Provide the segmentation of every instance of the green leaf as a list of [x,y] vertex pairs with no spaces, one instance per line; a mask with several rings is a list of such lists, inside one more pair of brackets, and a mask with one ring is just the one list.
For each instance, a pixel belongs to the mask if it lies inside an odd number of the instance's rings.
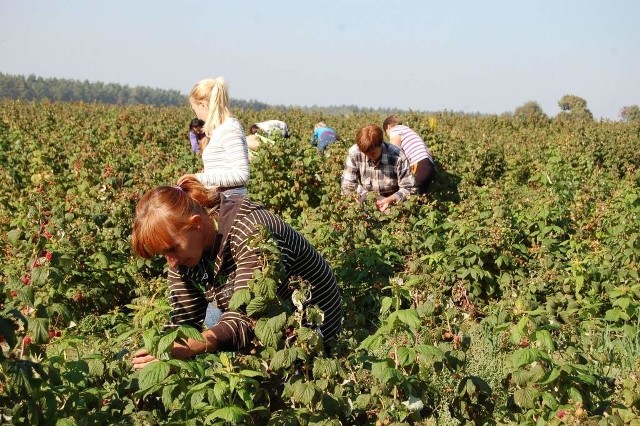
[[356,397],[355,406],[355,407],[361,409],[359,410],[364,410],[368,407],[371,400],[371,395],[369,394],[361,394]]
[[246,312],[248,316],[258,316],[266,311],[267,305],[267,301],[264,297],[257,296],[252,299],[247,305]]
[[206,391],[205,389],[199,389],[191,392],[190,403],[192,409],[198,409],[203,408],[206,404],[203,403]]
[[215,411],[206,418],[204,423],[208,424],[215,419],[220,419],[224,420],[233,424],[238,424],[243,423],[245,419],[248,415],[247,411],[236,405],[231,406],[222,408]]
[[415,330],[421,327],[421,321],[415,309],[409,309],[407,310],[399,310],[392,313],[389,317],[389,322],[393,324],[396,320],[406,325],[410,328]]
[[549,355],[535,348],[522,348],[524,349],[519,349],[509,356],[508,360],[514,368],[518,368],[524,365],[526,365],[538,360],[550,361]]
[[247,304],[251,301],[251,291],[248,289],[240,289],[233,294],[230,300],[229,305],[229,310],[239,310],[243,306]]
[[251,378],[260,377],[264,377],[264,375],[262,372],[253,370],[248,370],[244,369],[246,370],[241,370],[238,374],[242,376]]
[[393,299],[390,297],[383,297],[381,301],[381,305],[380,312],[382,314],[386,314],[390,309],[393,303]]
[[561,373],[561,370],[556,368],[552,368],[547,374],[547,376],[538,383],[542,385],[546,385],[550,384],[560,377]]
[[87,362],[89,370],[89,374],[93,377],[102,378],[103,375],[105,370],[105,366],[104,362],[100,359],[88,359]]
[[301,404],[309,405],[317,399],[321,394],[319,390],[311,383],[299,381],[294,384],[293,389],[293,400]]
[[158,355],[170,352],[169,350],[173,348],[174,342],[178,335],[178,330],[175,330],[161,337],[158,343],[157,350]]
[[167,385],[163,386],[162,391],[162,397],[161,397],[163,404],[165,407],[165,409],[169,410],[172,408],[174,399],[173,394],[174,390],[177,389],[178,385],[174,384],[170,384],[172,385]]
[[389,359],[384,361],[378,362],[372,364],[372,375],[379,380],[382,384],[386,385],[391,386],[397,383],[401,380],[401,374],[397,371]]
[[276,298],[276,290],[277,284],[275,280],[271,278],[262,278],[264,279],[254,280],[253,283],[253,290],[256,296],[270,300]]
[[219,354],[219,356],[220,362],[224,368],[231,368],[232,366],[231,360],[227,354],[228,353],[223,352]]
[[538,391],[531,387],[526,387],[521,389],[517,389],[514,393],[514,402],[519,406],[526,409],[530,409],[535,408],[535,401],[538,396]]
[[165,362],[160,360],[152,362],[147,365],[140,371],[139,380],[139,385],[141,390],[145,390],[150,388],[153,386],[161,384],[164,379],[169,376],[170,370],[170,366]]
[[385,345],[388,339],[384,336],[378,334],[374,334],[367,337],[362,341],[358,347],[358,350],[364,350],[371,351],[379,349],[384,343]]
[[13,229],[7,233],[7,238],[11,245],[15,247],[19,245],[19,242],[22,236],[22,231],[19,229]]
[[289,368],[295,361],[297,358],[295,351],[288,349],[284,349],[279,351],[272,357],[271,364],[271,369],[276,371],[284,368],[285,369]]
[[277,348],[279,343],[282,341],[283,337],[282,331],[286,321],[286,313],[281,313],[280,315],[267,319],[262,318],[257,321],[255,328],[255,334],[264,346]]
[[28,325],[29,333],[35,338],[36,342],[42,343],[48,341],[48,336],[49,320],[46,318],[29,318]]
[[204,338],[199,330],[192,326],[183,325],[178,328],[178,338],[183,339],[188,339],[190,338],[201,342],[204,341]]
[[443,351],[439,348],[431,345],[427,345],[421,344],[423,345],[416,345],[415,349],[419,359],[427,362],[442,361],[445,359],[445,355]]
[[534,335],[535,341],[540,342],[543,348],[550,352],[555,350],[555,344],[552,337],[551,333],[547,330],[537,330]]
[[399,347],[396,351],[396,356],[398,363],[402,366],[406,366],[414,364],[416,359],[416,350],[412,348],[404,347]]
[[584,403],[584,398],[583,394],[580,389],[577,388],[572,386],[573,387],[569,387],[567,391],[568,395],[574,403],[579,402]]
[[229,394],[230,390],[229,384],[226,382],[218,380],[215,384],[213,389],[216,400],[222,403],[227,395]]
[[47,279],[49,275],[49,268],[47,267],[42,267],[42,266],[33,269],[31,278],[34,285],[41,286],[45,285],[47,281]]

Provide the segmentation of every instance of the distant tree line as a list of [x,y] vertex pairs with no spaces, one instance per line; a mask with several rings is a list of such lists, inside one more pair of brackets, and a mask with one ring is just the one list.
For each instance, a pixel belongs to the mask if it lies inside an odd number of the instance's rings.
[[[53,101],[99,103],[124,105],[141,104],[157,106],[182,106],[187,104],[187,96],[176,90],[168,90],[139,86],[133,87],[112,83],[93,82],[65,79],[37,77],[33,75],[23,76],[0,73],[0,99],[42,100],[47,99]],[[367,108],[354,105],[310,106],[296,106],[272,105],[254,100],[231,99],[231,108],[258,111],[267,109],[284,110],[293,108],[308,112],[318,112],[331,115],[344,115],[362,113],[377,113],[385,115],[413,112],[429,113],[424,111],[410,111],[394,108]],[[587,101],[575,95],[565,95],[558,102],[561,112],[555,117],[555,121],[593,121],[593,115],[587,107]],[[504,113],[529,122],[544,122],[550,120],[536,101],[528,101],[513,112]],[[619,115],[623,122],[640,122],[640,108],[637,104],[622,107]],[[452,115],[481,116],[486,114],[448,111],[443,111]]]
[[27,77],[11,75],[0,73],[0,99],[42,100],[47,99],[54,101],[117,104],[121,105],[144,104],[159,106],[177,106],[186,104],[186,96],[175,90],[167,90],[144,87],[131,87],[113,83],[94,82],[53,78],[44,78],[31,75]]
[[[52,101],[98,103],[125,105],[142,104],[157,106],[180,106],[187,104],[187,96],[175,90],[166,90],[140,86],[134,87],[112,83],[93,82],[68,79],[38,77],[34,75],[24,76],[0,73],[0,99],[19,99],[28,101],[48,99]],[[267,109],[284,110],[291,108],[301,109],[307,112],[321,112],[327,114],[343,115],[352,113],[375,112],[389,114],[407,112],[402,110],[390,108],[365,108],[354,105],[349,105],[322,107],[316,105],[309,107],[294,107],[282,105],[272,105],[254,100],[231,99],[231,108],[259,111]]]

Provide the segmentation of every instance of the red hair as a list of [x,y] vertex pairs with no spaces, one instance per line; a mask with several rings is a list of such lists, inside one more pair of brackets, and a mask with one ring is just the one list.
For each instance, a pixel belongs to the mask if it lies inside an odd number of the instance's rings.
[[208,210],[216,207],[219,203],[219,195],[217,190],[208,190],[194,178],[188,177],[180,180],[178,186],[161,186],[148,191],[137,204],[136,209],[131,242],[133,250],[140,257],[149,259],[171,247],[174,243],[177,235],[187,230],[193,229],[193,224],[190,219],[195,215],[201,215],[208,216]]
[[368,125],[358,130],[356,136],[356,143],[359,148],[361,152],[366,153],[372,149],[381,146],[383,142],[383,131],[379,126],[375,125]]

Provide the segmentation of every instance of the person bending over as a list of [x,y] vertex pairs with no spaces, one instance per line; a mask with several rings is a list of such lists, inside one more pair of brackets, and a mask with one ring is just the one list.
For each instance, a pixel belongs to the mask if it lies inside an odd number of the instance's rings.
[[403,149],[409,161],[411,170],[415,178],[417,194],[426,194],[431,183],[435,178],[436,170],[432,155],[425,142],[414,130],[403,124],[401,120],[397,117],[392,115],[386,118],[383,123],[383,129],[388,136],[391,143]]
[[356,136],[356,143],[349,149],[345,164],[341,182],[341,191],[343,195],[355,194],[360,201],[364,201],[369,191],[377,194],[376,207],[383,212],[391,205],[406,199],[415,192],[415,182],[410,170],[408,159],[400,148],[383,141],[383,130],[377,125],[368,125],[358,130]]
[[[157,255],[163,255],[168,264],[169,296],[171,311],[169,327],[189,325],[202,329],[203,323],[209,327],[201,333],[204,341],[188,339],[185,344],[175,343],[170,354],[175,358],[184,359],[206,352],[241,349],[250,345],[254,336],[253,319],[242,312],[229,309],[229,302],[235,292],[246,289],[256,270],[260,269],[265,262],[261,251],[249,243],[264,227],[279,250],[284,273],[282,281],[278,283],[276,292],[280,300],[291,300],[293,290],[290,286],[290,279],[304,279],[310,286],[310,296],[305,305],[317,306],[324,312],[324,321],[318,330],[325,341],[333,339],[341,328],[343,314],[342,299],[333,270],[312,245],[299,233],[279,217],[241,195],[222,197],[214,189],[206,188],[197,180],[191,177],[182,177],[177,186],[161,186],[147,192],[137,204],[132,236],[132,248],[138,256],[149,259]],[[140,349],[134,355],[132,362],[135,369],[140,369],[157,359],[145,349]],[[217,315],[209,315],[217,310]]]

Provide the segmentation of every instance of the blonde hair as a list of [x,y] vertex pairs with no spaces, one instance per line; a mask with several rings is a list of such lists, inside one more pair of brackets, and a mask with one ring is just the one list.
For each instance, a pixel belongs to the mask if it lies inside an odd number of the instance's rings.
[[232,116],[229,107],[228,85],[223,77],[218,77],[214,79],[203,79],[196,83],[191,90],[189,97],[190,102],[203,102],[208,104],[208,114],[203,128],[207,137],[210,138],[213,130],[222,124],[227,118]]
[[314,129],[314,130],[319,128],[322,127],[327,127],[326,123],[324,122],[319,122],[315,124]]
[[159,186],[149,191],[141,198],[136,207],[131,243],[134,253],[140,257],[150,259],[171,247],[175,242],[177,236],[183,232],[192,229],[194,225],[190,218],[194,215],[206,216],[215,214],[220,201],[220,196],[217,188],[206,188],[196,179],[192,177],[185,177],[180,179],[177,186]]

